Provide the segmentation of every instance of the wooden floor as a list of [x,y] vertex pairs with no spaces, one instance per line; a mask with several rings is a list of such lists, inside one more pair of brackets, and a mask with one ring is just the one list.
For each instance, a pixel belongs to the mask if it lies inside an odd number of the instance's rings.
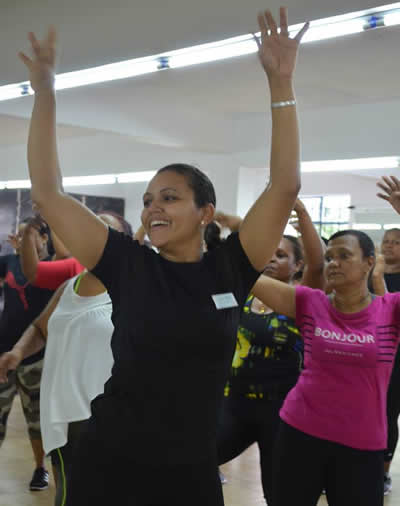
[[[53,506],[54,494],[54,485],[52,479],[50,488],[46,491],[33,493],[28,491],[28,486],[33,470],[33,462],[31,449],[27,436],[19,400],[17,398],[10,416],[7,438],[0,451],[0,506]],[[229,481],[224,486],[225,506],[252,506],[265,505],[262,494],[258,458],[258,449],[253,447],[238,458],[221,468]],[[400,454],[398,454],[392,466],[392,474],[394,490],[385,500],[385,506],[391,506],[400,505]],[[325,498],[321,498],[319,506],[327,505]],[[47,466],[50,468],[50,461]]]

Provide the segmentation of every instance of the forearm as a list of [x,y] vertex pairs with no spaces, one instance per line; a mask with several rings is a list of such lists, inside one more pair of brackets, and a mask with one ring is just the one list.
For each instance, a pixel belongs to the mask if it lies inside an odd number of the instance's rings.
[[377,273],[373,272],[372,277],[372,285],[374,293],[375,294],[379,296],[383,296],[384,295],[388,292],[386,284],[383,273],[381,273],[377,272]]
[[306,210],[297,212],[298,221],[304,249],[304,260],[306,265],[308,282],[304,283],[314,288],[323,288],[324,260],[324,246],[320,237],[312,222],[311,218]]
[[14,345],[13,350],[18,352],[21,356],[21,360],[26,358],[37,353],[43,349],[45,345],[45,336],[41,333],[40,329],[32,324],[28,328],[24,333],[17,343]]
[[[272,189],[276,184],[284,199],[287,194],[290,199],[295,199],[300,188],[300,150],[299,129],[296,105],[276,108],[272,108],[272,126],[271,145],[270,168],[270,184]],[[294,88],[291,80],[274,82],[270,80],[271,102],[275,103],[284,101],[295,100]]]
[[31,284],[35,281],[37,272],[37,268],[40,261],[37,251],[35,243],[35,239],[33,235],[28,231],[23,234],[23,238],[21,242],[20,253],[20,257],[22,270],[24,275]]
[[33,201],[41,207],[47,203],[49,198],[62,191],[62,178],[59,166],[56,135],[56,101],[54,89],[49,88],[35,92],[34,105],[30,125],[28,144],[28,162],[32,188],[31,192]]

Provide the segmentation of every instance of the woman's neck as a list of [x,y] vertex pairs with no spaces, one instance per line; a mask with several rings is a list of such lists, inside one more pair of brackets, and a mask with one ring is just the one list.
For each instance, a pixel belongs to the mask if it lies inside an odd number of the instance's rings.
[[159,252],[162,257],[169,261],[179,263],[193,263],[200,262],[203,256],[202,241],[199,243],[196,241],[195,243],[186,245],[182,248],[164,247],[159,248]]
[[346,313],[355,313],[360,311],[368,307],[372,300],[372,296],[368,289],[367,285],[363,284],[360,288],[360,286],[349,289],[344,290],[340,290],[335,289],[332,296],[332,303],[335,308],[341,312]]
[[391,264],[385,263],[385,274],[400,273],[400,261]]

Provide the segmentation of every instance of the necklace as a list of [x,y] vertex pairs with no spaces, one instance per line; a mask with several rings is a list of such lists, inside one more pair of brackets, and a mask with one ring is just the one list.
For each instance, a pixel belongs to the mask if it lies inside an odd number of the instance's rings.
[[259,314],[265,314],[267,310],[267,307],[258,299],[254,297],[253,302],[254,305],[256,310]]

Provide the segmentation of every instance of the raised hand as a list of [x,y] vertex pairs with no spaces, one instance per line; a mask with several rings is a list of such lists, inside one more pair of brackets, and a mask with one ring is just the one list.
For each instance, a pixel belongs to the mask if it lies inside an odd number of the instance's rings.
[[255,38],[259,51],[259,58],[263,67],[268,75],[269,79],[278,79],[291,80],[295,69],[299,44],[302,38],[308,29],[310,23],[306,23],[296,36],[293,39],[289,37],[287,9],[281,6],[280,11],[280,31],[270,10],[266,10],[265,12],[258,15],[258,22],[261,33],[261,41],[256,36]]
[[232,231],[237,231],[240,227],[242,220],[240,217],[232,215],[227,214],[220,211],[217,211],[214,216],[214,221],[218,223],[221,227],[225,228],[229,228]]
[[374,274],[383,276],[385,271],[385,260],[384,256],[381,252],[379,247],[375,247],[375,255],[376,259],[374,269]]
[[7,242],[11,245],[14,250],[18,250],[20,242],[18,235],[13,234],[9,234],[11,235],[8,235]]
[[15,370],[21,361],[22,357],[20,353],[14,349],[9,352],[4,353],[0,357],[0,383],[5,383],[8,381],[7,377],[7,373],[11,370]]
[[293,209],[297,216],[303,212],[307,212],[307,210],[303,202],[299,199],[296,200],[296,201]]
[[384,193],[378,193],[377,196],[382,199],[388,201],[392,206],[396,212],[400,214],[400,181],[394,176],[386,177],[388,176],[383,176],[377,185]]
[[55,73],[56,51],[56,34],[55,29],[51,26],[46,37],[43,41],[38,41],[34,33],[30,32],[28,35],[30,42],[33,56],[30,58],[22,52],[19,53],[19,57],[27,67],[29,69],[31,85],[35,92],[48,89],[52,89],[54,85]]

